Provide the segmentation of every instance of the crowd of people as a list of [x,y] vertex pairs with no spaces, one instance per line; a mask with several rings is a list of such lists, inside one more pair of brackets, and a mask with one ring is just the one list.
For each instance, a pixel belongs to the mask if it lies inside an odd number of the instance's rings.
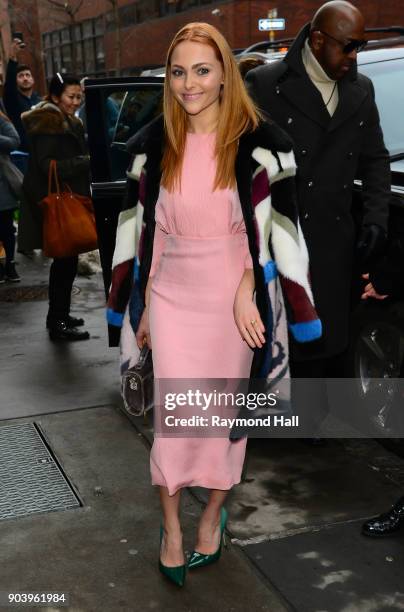
[[[360,11],[347,1],[335,0],[325,3],[299,33],[283,60],[257,67],[253,60],[242,64],[243,79],[227,41],[217,29],[206,23],[188,24],[175,35],[167,54],[163,114],[136,133],[126,144],[132,159],[128,171],[126,206],[119,218],[108,308],[109,323],[121,328],[122,360],[133,365],[145,343],[153,350],[154,379],[195,379],[302,378],[325,382],[309,386],[304,405],[316,405],[322,419],[329,409],[325,379],[341,376],[343,357],[348,345],[352,281],[363,279],[362,299],[381,299],[402,290],[403,266],[385,256],[390,196],[390,159],[384,143],[372,82],[357,71],[357,54],[366,44],[364,19]],[[159,487],[162,510],[160,571],[180,587],[184,584],[187,569],[196,569],[219,560],[227,519],[224,503],[229,490],[240,481],[246,447],[246,436],[229,431],[226,436],[198,438],[155,436],[150,459],[152,483]],[[4,89],[4,111],[0,117],[0,151],[6,155],[17,149],[15,159],[24,175],[19,224],[19,249],[28,251],[42,247],[42,219],[38,203],[47,193],[50,161],[56,159],[60,177],[78,194],[89,195],[89,161],[82,122],[76,115],[83,101],[79,79],[57,73],[50,82],[48,94],[42,101],[34,92],[34,82],[28,66],[17,64],[18,43],[13,42]],[[89,333],[78,329],[85,321],[70,316],[70,295],[77,268],[77,257],[55,258],[50,269],[47,326],[51,340],[85,340]],[[194,551],[186,564],[183,551],[180,512],[181,488],[198,485],[210,489],[208,502],[199,521]],[[0,196],[0,236],[7,255],[0,279],[19,280],[14,263],[14,214],[16,197],[5,187]],[[402,497],[390,512],[368,521],[363,527],[364,535],[384,535],[404,526],[404,501]],[[352,209],[354,179],[361,177],[363,208],[359,232]],[[160,419],[162,407],[156,403],[155,418]],[[292,403],[302,401],[292,388]]]

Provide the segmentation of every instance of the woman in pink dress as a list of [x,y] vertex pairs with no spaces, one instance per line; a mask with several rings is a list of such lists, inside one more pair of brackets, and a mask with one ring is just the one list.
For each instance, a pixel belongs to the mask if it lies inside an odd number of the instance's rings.
[[[209,24],[198,23],[185,25],[176,35],[168,52],[164,98],[164,115],[145,127],[127,145],[134,156],[128,174],[128,201],[132,206],[120,214],[109,304],[109,322],[117,326],[123,322],[122,351],[131,365],[145,341],[152,349],[155,380],[170,381],[174,387],[177,379],[244,379],[287,371],[287,343],[283,304],[276,264],[289,302],[289,320],[292,332],[301,342],[317,338],[321,332],[309,287],[307,253],[297,217],[293,186],[295,166],[290,140],[276,125],[265,123],[247,94],[229,46],[221,34]],[[211,563],[219,559],[227,516],[223,506],[228,491],[240,481],[246,446],[246,437],[230,441],[229,435],[189,437],[166,435],[156,431],[150,459],[152,483],[159,487],[163,515],[159,567],[164,574],[179,586],[185,583],[185,563],[179,512],[181,489],[190,485],[210,488],[209,500],[200,518],[194,550],[188,563],[189,570]],[[129,317],[127,279],[134,278],[130,301],[136,304]],[[164,407],[155,405],[155,425],[163,417]],[[275,365],[274,345],[284,346]]]

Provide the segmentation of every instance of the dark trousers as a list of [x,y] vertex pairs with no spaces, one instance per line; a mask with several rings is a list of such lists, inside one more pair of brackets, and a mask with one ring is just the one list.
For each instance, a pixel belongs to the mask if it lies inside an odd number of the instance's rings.
[[6,263],[13,261],[15,252],[15,229],[13,221],[14,217],[14,209],[0,211],[0,240],[3,244],[5,250],[6,256]]
[[77,272],[78,258],[76,255],[75,257],[55,258],[50,268],[49,285],[49,299],[48,322],[52,322],[66,318],[70,311],[71,294],[73,283]]
[[327,388],[327,379],[344,377],[343,363],[344,353],[327,358],[310,360],[306,361],[290,361],[290,367],[292,379],[292,404],[294,413],[299,415],[299,421],[302,425],[301,429],[306,437],[319,437],[319,428],[329,412],[329,402]]

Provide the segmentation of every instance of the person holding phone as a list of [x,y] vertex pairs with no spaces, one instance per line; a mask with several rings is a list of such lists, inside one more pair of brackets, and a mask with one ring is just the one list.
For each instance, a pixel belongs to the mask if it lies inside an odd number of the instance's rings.
[[21,33],[14,33],[13,40],[9,52],[9,57],[4,85],[3,100],[7,113],[14,125],[19,135],[21,143],[19,149],[20,155],[14,155],[13,160],[23,173],[26,171],[28,162],[28,145],[26,133],[21,118],[22,113],[28,111],[42,100],[41,96],[34,90],[35,83],[30,66],[26,64],[19,64],[18,59],[19,53],[25,46],[23,42]]
[[[123,325],[121,344],[123,361],[135,361],[145,341],[152,348],[155,381],[199,380],[210,389],[216,379],[236,380],[272,376],[277,366],[280,379],[288,372],[286,311],[292,334],[302,343],[320,336],[322,327],[314,308],[308,276],[307,253],[297,214],[294,185],[296,167],[290,139],[276,124],[264,121],[246,90],[228,42],[218,30],[207,23],[190,23],[175,35],[168,52],[164,90],[164,113],[130,139],[127,147],[133,157],[128,171],[127,206],[119,217],[107,321],[116,326]],[[195,570],[219,560],[228,515],[223,506],[229,490],[240,481],[246,446],[245,434],[235,440],[228,429],[216,434],[211,428],[199,437],[161,435],[156,429],[150,460],[152,484],[159,487],[162,515],[159,570],[178,586],[184,585],[185,568],[180,517],[180,498],[183,487],[200,486],[210,490],[209,499],[200,519],[194,550],[186,567]],[[165,410],[158,400],[155,406],[155,423],[164,418]],[[288,302],[288,311],[282,306],[284,297]],[[282,328],[284,337],[276,335]]]

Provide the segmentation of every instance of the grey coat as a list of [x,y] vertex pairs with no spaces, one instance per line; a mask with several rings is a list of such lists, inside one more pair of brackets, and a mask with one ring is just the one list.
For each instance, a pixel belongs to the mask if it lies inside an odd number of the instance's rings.
[[8,155],[12,151],[18,149],[20,142],[19,136],[12,123],[6,118],[0,115],[0,211],[14,209],[18,206],[18,201],[12,193],[4,175],[1,160],[1,155]]
[[361,178],[363,182],[363,202],[362,225],[376,224],[386,230],[390,195],[390,170],[388,153],[385,147],[372,82],[365,76],[358,73],[356,63],[338,84],[339,103],[332,119],[327,111],[320,93],[309,79],[302,61],[301,52],[310,28],[309,23],[299,34],[284,60],[260,67],[248,73],[247,84],[259,107],[268,113],[293,138],[298,169],[297,177],[298,204],[302,228],[310,254],[312,287],[316,306],[323,325],[323,337],[316,343],[304,347],[292,346],[292,354],[299,360],[327,357],[338,354],[346,348],[348,339],[351,286],[355,265],[355,248],[357,232],[352,209],[354,179]]

